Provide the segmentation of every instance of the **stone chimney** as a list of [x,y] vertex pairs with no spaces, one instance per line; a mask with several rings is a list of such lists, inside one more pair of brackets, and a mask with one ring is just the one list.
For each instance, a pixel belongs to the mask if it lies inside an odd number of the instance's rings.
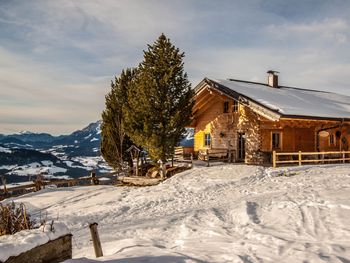
[[278,71],[270,70],[268,72],[267,70],[268,76],[268,85],[271,87],[276,88],[280,87],[278,85],[278,73],[279,73]]

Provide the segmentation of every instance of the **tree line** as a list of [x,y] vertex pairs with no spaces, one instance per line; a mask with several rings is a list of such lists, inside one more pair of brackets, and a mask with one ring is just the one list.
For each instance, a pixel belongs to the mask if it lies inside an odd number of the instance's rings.
[[191,123],[194,92],[191,87],[187,74],[184,70],[184,53],[174,46],[165,35],[161,34],[159,38],[144,52],[143,60],[137,67],[124,69],[111,83],[111,91],[106,95],[105,108],[102,114],[101,138],[101,153],[108,164],[118,171],[122,170],[125,162],[132,166],[132,160],[126,151],[131,145],[135,145],[145,150],[154,162],[161,160],[165,162],[168,156],[170,156],[181,139],[186,127]]

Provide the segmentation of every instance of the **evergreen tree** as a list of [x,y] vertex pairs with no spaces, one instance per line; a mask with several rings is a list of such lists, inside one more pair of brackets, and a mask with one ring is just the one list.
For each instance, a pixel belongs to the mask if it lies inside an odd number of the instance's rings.
[[102,114],[101,139],[101,152],[103,157],[110,166],[119,171],[122,169],[124,161],[128,161],[132,166],[132,161],[129,154],[125,152],[132,144],[131,140],[125,133],[123,122],[124,113],[123,109],[127,102],[127,95],[130,81],[132,80],[135,75],[135,69],[126,69],[128,70],[123,70],[119,78],[115,77],[115,81],[111,83],[111,91],[106,95],[105,108]]
[[144,51],[144,59],[139,66],[137,75],[132,82],[131,87],[128,91],[128,104],[126,104],[125,118],[124,120],[127,133],[136,144],[140,145],[148,151],[151,158],[156,161],[160,159],[165,161],[166,157],[173,153],[175,147],[180,140],[185,130],[185,126],[189,124],[191,120],[193,103],[193,91],[184,70],[184,62],[183,64],[184,53],[174,46],[166,36],[162,34],[153,45],[149,45],[147,51]]

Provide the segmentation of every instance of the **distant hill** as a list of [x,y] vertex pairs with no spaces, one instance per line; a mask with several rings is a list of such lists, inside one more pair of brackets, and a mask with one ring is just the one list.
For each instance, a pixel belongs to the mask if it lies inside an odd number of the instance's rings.
[[53,136],[46,133],[33,133],[27,131],[9,135],[0,135],[0,144],[10,148],[16,148],[35,149],[41,151],[47,151],[62,154],[69,156],[96,156],[100,155],[99,150],[101,138],[100,137],[101,129],[100,131],[101,121],[99,121],[90,124],[81,130],[77,130],[69,135]]
[[34,133],[27,131],[23,131],[18,133],[10,135],[9,136],[20,140],[27,143],[36,142],[46,143],[50,143],[54,141],[55,139],[55,137],[47,133]]
[[9,135],[0,135],[0,175],[5,174],[8,182],[28,181],[28,176],[43,174],[48,177],[67,177],[78,177],[88,175],[91,170],[96,170],[97,174],[113,171],[104,161],[100,154],[101,121],[97,121],[80,130],[78,130],[68,135],[55,136],[45,133],[32,133],[27,131]]

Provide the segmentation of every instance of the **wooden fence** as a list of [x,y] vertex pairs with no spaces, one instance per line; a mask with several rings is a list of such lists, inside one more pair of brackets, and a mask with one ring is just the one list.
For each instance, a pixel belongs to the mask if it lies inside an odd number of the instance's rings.
[[203,149],[198,151],[198,159],[207,162],[207,167],[211,166],[210,165],[210,162],[226,161],[232,163],[230,162],[235,162],[235,150],[229,149],[217,149],[214,148],[210,149]]
[[317,163],[319,164],[331,162],[340,162],[345,163],[346,161],[350,161],[350,151],[338,151],[316,152],[279,152],[273,151],[272,161],[273,163],[273,167],[275,167],[279,164],[298,164],[300,167],[304,163]]
[[21,183],[15,184],[17,185],[12,184],[8,184],[8,186],[4,180],[2,182],[2,188],[0,188],[0,196],[12,195],[12,193],[23,193],[33,191],[37,191],[49,185],[55,185],[59,187],[71,186],[80,185],[96,185],[100,184],[100,178],[108,178],[112,180],[118,178],[112,173],[96,176],[95,172],[91,172],[90,176],[83,177],[71,179],[51,180],[53,181],[47,180],[37,180],[30,182],[21,184]]

